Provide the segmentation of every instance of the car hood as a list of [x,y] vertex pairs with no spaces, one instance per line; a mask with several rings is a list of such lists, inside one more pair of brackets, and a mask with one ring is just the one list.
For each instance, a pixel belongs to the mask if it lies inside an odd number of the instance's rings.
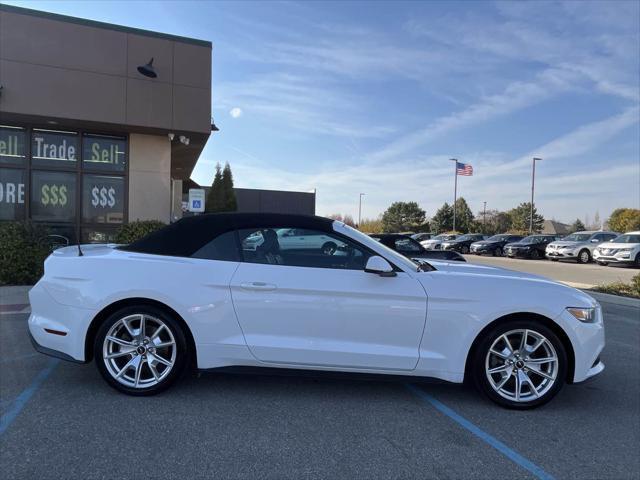
[[607,242],[597,245],[602,249],[610,249],[631,248],[635,248],[639,246],[640,244],[636,243],[620,243]]
[[552,280],[542,276],[518,271],[511,270],[499,267],[469,263],[454,262],[435,260],[433,259],[428,262],[433,265],[437,270],[446,272],[478,275],[494,277],[509,277],[514,278],[529,279],[553,283],[557,283]]
[[536,244],[528,243],[512,242],[514,243],[509,243],[504,246],[506,247],[529,247]]
[[549,246],[558,247],[575,247],[588,244],[590,242],[569,241],[557,241],[549,244]]
[[476,241],[471,244],[474,245],[490,245],[498,243],[500,243],[500,241],[495,241],[483,240],[479,240],[481,241]]

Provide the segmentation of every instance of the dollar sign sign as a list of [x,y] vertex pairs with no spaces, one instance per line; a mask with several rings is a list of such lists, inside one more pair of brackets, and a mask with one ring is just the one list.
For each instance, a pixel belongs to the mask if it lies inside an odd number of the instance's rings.
[[99,190],[97,186],[94,186],[91,191],[92,193],[92,198],[91,203],[93,207],[97,207],[99,202],[98,194]]
[[49,186],[45,184],[41,188],[41,203],[45,206],[49,204]]
[[58,187],[57,185],[53,185],[50,189],[51,197],[51,203],[54,207],[55,206],[58,204]]
[[108,206],[111,208],[115,206],[115,189],[112,187],[110,187],[108,192],[109,196],[109,199]]
[[107,203],[106,193],[106,188],[104,187],[103,186],[100,190],[100,205],[101,207],[105,207]]
[[59,190],[60,196],[60,204],[63,208],[67,203],[67,188],[64,184],[63,186],[61,186]]

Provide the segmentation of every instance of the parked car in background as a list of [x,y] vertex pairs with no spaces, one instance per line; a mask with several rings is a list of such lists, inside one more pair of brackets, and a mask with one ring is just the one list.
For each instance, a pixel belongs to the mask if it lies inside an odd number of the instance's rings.
[[511,258],[526,258],[535,259],[544,258],[547,245],[556,240],[556,236],[552,235],[537,234],[528,236],[517,242],[506,244],[504,248],[504,253]]
[[454,251],[430,250],[425,249],[421,244],[409,236],[401,234],[372,234],[370,236],[389,248],[409,258],[416,259],[425,259],[423,260],[434,259],[448,261],[466,261],[462,255]]
[[640,230],[623,234],[617,237],[608,243],[602,244],[595,248],[593,253],[593,257],[596,262],[601,265],[607,265],[611,263],[631,264],[640,267]]
[[564,260],[575,260],[579,263],[587,263],[591,261],[593,253],[597,246],[605,242],[610,242],[621,234],[614,232],[592,231],[581,231],[570,234],[558,241],[555,241],[549,244],[546,249],[546,257],[553,261]]
[[[326,254],[333,254],[337,248],[337,244],[329,236],[324,235],[320,232],[297,228],[283,228],[275,230],[280,246],[288,248],[302,250],[308,249],[319,250]],[[258,231],[243,241],[243,248],[250,250],[256,250],[264,241],[262,233]]]
[[487,237],[481,234],[466,234],[457,237],[456,239],[450,241],[446,241],[441,244],[441,249],[459,252],[463,254],[466,254],[470,252],[470,247],[472,243],[483,240]]
[[459,235],[451,234],[440,234],[428,240],[420,242],[423,247],[428,250],[441,250],[441,244],[445,241],[450,241],[456,239]]
[[430,233],[417,233],[409,236],[418,242],[426,241],[427,240],[431,239],[434,235]]
[[495,256],[502,256],[504,251],[504,246],[509,243],[517,242],[523,239],[524,237],[520,235],[502,234],[498,234],[483,240],[472,243],[470,247],[470,253],[480,255],[487,254]]

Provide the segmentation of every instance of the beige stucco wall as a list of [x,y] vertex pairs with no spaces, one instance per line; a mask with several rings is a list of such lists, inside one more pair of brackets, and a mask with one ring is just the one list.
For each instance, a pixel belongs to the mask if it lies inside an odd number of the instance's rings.
[[170,220],[172,210],[171,179],[170,173],[171,163],[171,145],[167,136],[135,134],[130,134],[129,142],[129,221],[140,220],[159,220],[167,224]]

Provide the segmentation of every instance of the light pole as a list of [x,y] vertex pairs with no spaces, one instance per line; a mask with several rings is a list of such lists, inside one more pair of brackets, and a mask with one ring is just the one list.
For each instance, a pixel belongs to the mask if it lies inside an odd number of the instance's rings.
[[532,172],[531,193],[530,216],[529,234],[533,234],[533,228],[534,206],[534,199],[535,177],[535,173],[536,161],[541,161],[541,158],[533,157],[532,164]]
[[484,200],[483,215],[483,235],[486,231],[486,206],[487,202],[485,201]]
[[449,159],[449,160],[454,162],[454,192],[453,213],[453,230],[455,233],[456,229],[456,212],[457,190],[457,168],[458,160],[454,158]]
[[359,207],[358,224],[358,228],[360,227],[361,221],[362,203],[362,197],[366,194],[364,193],[360,193],[359,196]]

